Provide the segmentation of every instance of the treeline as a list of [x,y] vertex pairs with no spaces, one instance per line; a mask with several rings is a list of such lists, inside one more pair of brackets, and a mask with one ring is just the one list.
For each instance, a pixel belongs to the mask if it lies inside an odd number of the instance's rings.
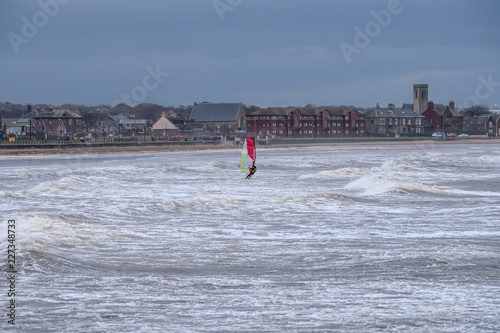
[[[113,107],[109,105],[81,105],[66,103],[58,106],[52,104],[52,107],[77,111],[88,121],[101,118],[103,114],[117,115],[122,114],[128,117],[134,117],[138,119],[150,119],[154,121],[158,120],[161,116],[164,111],[168,116],[175,115],[173,118],[185,120],[189,119],[194,105],[166,106],[148,103],[144,103],[132,106],[122,103]],[[0,102],[0,110],[3,110],[3,118],[19,118],[27,114],[28,110],[27,104],[4,102]],[[247,111],[254,111],[261,108],[254,105],[243,105]],[[33,109],[38,106],[44,108],[47,104],[42,103],[38,104],[32,103]]]
[[[185,120],[189,118],[193,108],[193,105],[164,106],[156,104],[144,103],[132,106],[122,103],[113,107],[109,105],[94,105],[94,106],[65,103],[59,106],[52,106],[55,108],[59,108],[77,111],[85,118],[99,118],[102,114],[107,113],[114,115],[123,114],[129,117],[134,117],[140,119],[150,119],[155,121],[161,117],[162,112],[166,112],[167,115],[175,114],[175,118]],[[3,110],[3,118],[18,118],[27,113],[27,104],[4,102],[0,102],[0,110]],[[484,105],[475,105],[461,110],[466,116],[490,113],[488,107]],[[369,109],[357,107],[352,105],[348,106],[341,105],[336,108],[343,109],[348,108],[363,112]],[[254,105],[244,105],[246,112],[258,111],[261,107]],[[308,104],[300,108],[317,108],[312,104]],[[33,107],[48,105],[46,104],[33,104]]]

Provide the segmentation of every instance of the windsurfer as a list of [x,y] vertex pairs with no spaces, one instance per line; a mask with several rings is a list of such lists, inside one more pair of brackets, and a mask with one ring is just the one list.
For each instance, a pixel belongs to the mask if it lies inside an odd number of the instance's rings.
[[249,169],[249,173],[245,179],[247,179],[251,177],[253,175],[254,175],[257,170],[256,166],[253,166],[253,167]]

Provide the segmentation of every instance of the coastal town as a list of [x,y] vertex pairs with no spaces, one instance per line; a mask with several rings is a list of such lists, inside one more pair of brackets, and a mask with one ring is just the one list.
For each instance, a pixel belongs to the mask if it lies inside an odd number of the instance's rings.
[[343,106],[267,107],[246,106],[241,103],[224,103],[196,102],[191,106],[175,108],[169,108],[152,105],[142,105],[135,108],[122,104],[113,108],[109,107],[83,108],[75,106],[54,107],[50,105],[36,105],[28,104],[20,110],[20,115],[0,109],[1,143],[13,145],[17,143],[37,141],[42,142],[52,140],[81,143],[102,140],[122,142],[187,141],[199,140],[210,141],[229,141],[249,136],[268,139],[285,138],[335,138],[370,137],[496,137],[500,136],[500,114],[499,110],[478,106],[462,110],[458,109],[453,101],[441,105],[429,100],[429,84],[413,84],[413,103],[391,104],[384,106],[377,104],[372,108],[359,108],[352,106]]

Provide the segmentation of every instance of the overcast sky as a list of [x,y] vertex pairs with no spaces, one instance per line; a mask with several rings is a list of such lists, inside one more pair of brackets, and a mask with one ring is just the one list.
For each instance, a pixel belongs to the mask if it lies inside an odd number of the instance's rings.
[[446,104],[451,100],[464,107],[473,104],[500,105],[500,0],[246,0],[39,0],[0,0],[0,101],[16,103],[50,103],[54,105],[69,103],[93,105],[123,102],[133,105],[145,102],[166,105],[188,105],[196,101],[225,102],[240,102],[259,106],[350,105],[372,108],[377,102],[381,105],[411,103],[413,83],[429,83],[429,100]]

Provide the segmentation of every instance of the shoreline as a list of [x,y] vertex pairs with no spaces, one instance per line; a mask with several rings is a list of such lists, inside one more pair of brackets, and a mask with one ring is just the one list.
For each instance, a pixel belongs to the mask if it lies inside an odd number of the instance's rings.
[[[44,155],[59,155],[63,154],[68,155],[103,154],[126,153],[161,153],[178,152],[199,151],[239,150],[242,146],[237,146],[231,143],[223,143],[218,145],[208,144],[186,145],[169,145],[155,146],[151,145],[123,146],[101,147],[103,146],[87,146],[56,148],[22,148],[0,149],[0,157],[5,156],[21,156]],[[466,140],[452,140],[442,141],[430,140],[394,141],[381,141],[337,142],[315,142],[293,143],[282,143],[266,145],[257,145],[261,149],[285,149],[302,148],[325,147],[334,147],[338,148],[367,146],[375,148],[378,147],[399,146],[416,146],[423,147],[427,146],[452,145],[498,144],[500,140],[488,139],[468,139]]]

